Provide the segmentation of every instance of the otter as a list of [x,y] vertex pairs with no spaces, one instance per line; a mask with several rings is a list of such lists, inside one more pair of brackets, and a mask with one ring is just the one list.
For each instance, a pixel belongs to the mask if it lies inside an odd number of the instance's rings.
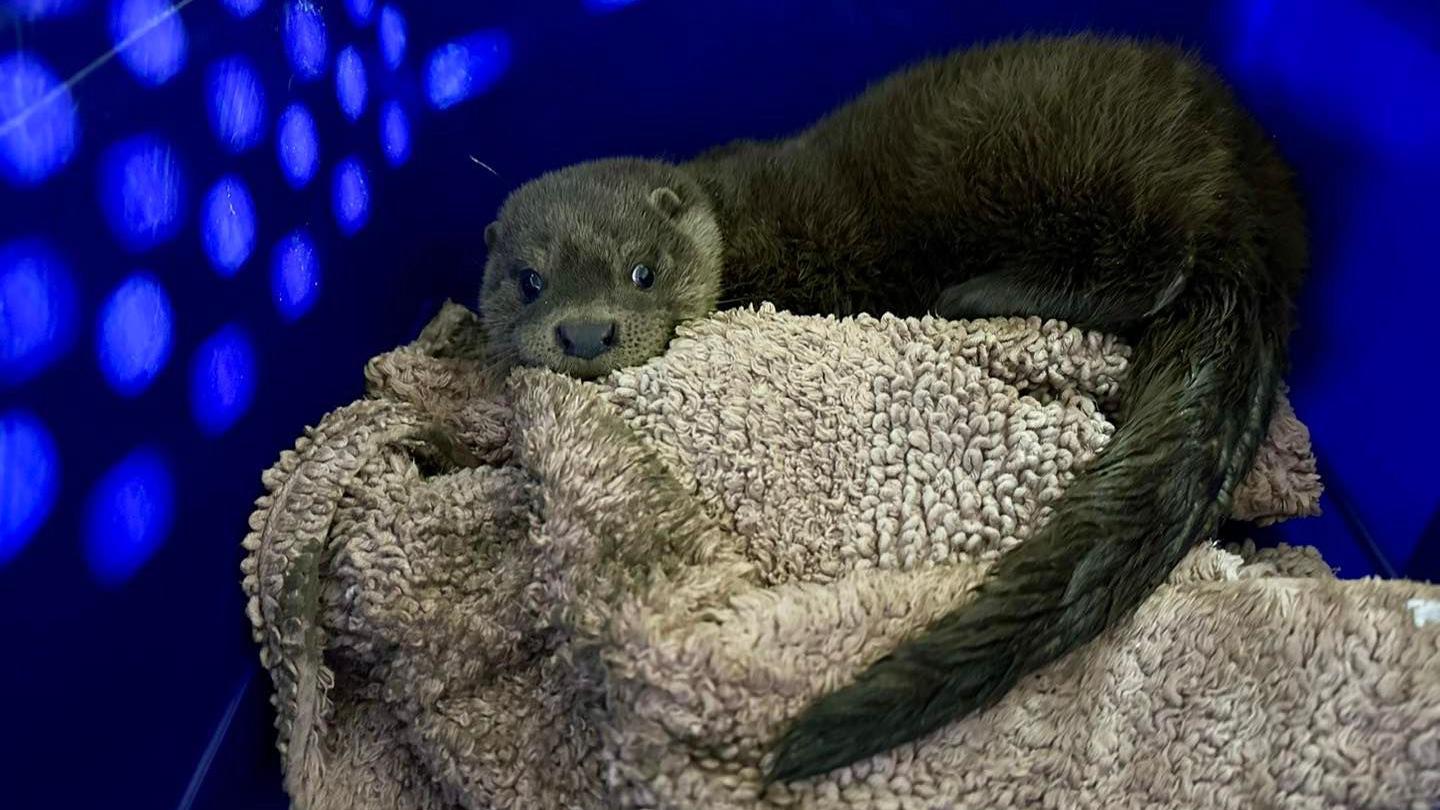
[[1134,350],[1111,441],[1071,484],[1030,539],[998,560],[970,599],[863,670],[851,683],[811,703],[779,736],[766,772],[767,782],[813,776],[887,750],[994,703],[1025,675],[1092,640],[1155,590],[1193,545],[1217,533],[1266,429],[1287,362],[1293,303],[1308,263],[1304,213],[1286,162],[1215,71],[1194,55],[1164,43],[1085,34],[1013,39],[922,61],[887,77],[792,138],[733,142],[682,163],[620,158],[582,163],[543,175],[513,191],[483,235],[488,249],[479,312],[497,362],[542,366],[586,378],[662,354],[677,324],[723,307],[768,301],[796,313],[925,315],[954,319],[1035,315],[1127,337]]

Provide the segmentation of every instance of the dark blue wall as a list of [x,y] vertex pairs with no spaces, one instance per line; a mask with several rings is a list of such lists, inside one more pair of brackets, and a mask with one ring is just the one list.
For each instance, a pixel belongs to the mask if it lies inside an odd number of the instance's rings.
[[683,157],[720,140],[790,133],[881,74],[922,55],[1025,30],[1062,31],[1086,27],[1183,39],[1220,65],[1299,169],[1313,215],[1316,261],[1293,371],[1294,398],[1330,473],[1326,517],[1283,528],[1283,538],[1318,545],[1346,576],[1386,572],[1440,578],[1439,488],[1429,461],[1440,454],[1429,406],[1437,401],[1432,189],[1440,186],[1440,13],[1422,0],[1241,0],[1168,4],[1127,0],[1061,0],[1000,4],[945,1],[559,0],[471,3],[412,0],[187,0],[174,15],[169,0],[0,0],[0,399],[0,697],[0,807],[282,807],[263,676],[257,675],[238,585],[239,544],[263,468],[324,412],[358,395],[362,360],[409,337],[445,296],[471,303],[478,276],[478,234],[508,189],[545,168],[613,152]]

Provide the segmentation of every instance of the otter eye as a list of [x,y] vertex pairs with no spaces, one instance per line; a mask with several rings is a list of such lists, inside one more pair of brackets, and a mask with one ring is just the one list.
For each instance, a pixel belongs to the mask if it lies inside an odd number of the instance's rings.
[[537,299],[543,290],[545,283],[543,277],[533,269],[526,269],[521,273],[519,281],[521,294],[525,303],[530,303]]
[[632,271],[632,280],[635,285],[642,289],[647,289],[653,286],[655,279],[653,270],[645,264],[637,264]]

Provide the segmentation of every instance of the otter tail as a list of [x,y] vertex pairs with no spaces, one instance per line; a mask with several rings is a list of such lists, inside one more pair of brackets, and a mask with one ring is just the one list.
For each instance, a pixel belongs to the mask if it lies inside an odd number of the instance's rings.
[[1217,531],[1267,429],[1277,388],[1283,375],[1289,314],[1286,295],[1250,288],[1237,278],[1195,278],[1186,294],[1148,326],[1139,342],[1125,391],[1121,423],[1109,444],[1070,486],[1051,517],[1033,536],[1002,558],[971,600],[869,667],[853,683],[812,703],[779,740],[768,779],[779,782],[819,774],[905,743],[995,702],[1025,675],[1089,641],[1130,612],[1164,581],[1195,543]]

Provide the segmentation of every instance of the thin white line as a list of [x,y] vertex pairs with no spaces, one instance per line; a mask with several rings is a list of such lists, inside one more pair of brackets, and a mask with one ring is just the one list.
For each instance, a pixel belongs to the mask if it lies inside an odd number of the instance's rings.
[[191,810],[215,757],[227,735],[239,707],[255,673],[253,667],[247,674],[228,704],[221,719],[212,733],[211,738],[197,763],[185,792],[177,806],[177,810]]
[[494,175],[498,177],[498,173],[490,166],[473,155],[469,155],[469,159],[474,163],[480,166]]
[[122,51],[170,17],[176,14],[195,0],[180,0],[165,11],[152,18],[141,28],[79,70],[67,80],[0,126],[0,137],[7,135],[10,131],[24,123],[33,111],[52,101],[62,93],[76,85],[116,56]]

